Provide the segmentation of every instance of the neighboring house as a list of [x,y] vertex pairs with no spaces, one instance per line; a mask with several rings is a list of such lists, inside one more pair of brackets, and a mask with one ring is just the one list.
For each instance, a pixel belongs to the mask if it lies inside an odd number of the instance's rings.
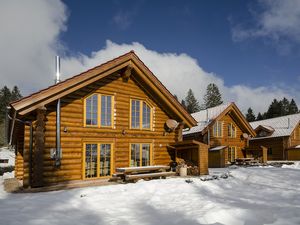
[[[194,127],[197,123],[193,118],[144,64],[133,51],[132,51],[115,59],[40,91],[12,103],[9,114],[11,119],[10,126],[10,134],[12,143],[16,148],[17,153],[15,174],[18,179],[22,180],[25,187],[37,187],[66,181],[105,178],[109,178],[115,171],[119,167],[157,165],[168,165],[175,157],[174,149],[168,147],[182,142],[182,129]],[[170,119],[176,120],[179,124],[175,130],[166,129],[166,122]],[[56,110],[60,101],[60,113]]]
[[234,103],[228,103],[194,113],[192,115],[198,123],[197,126],[190,129],[185,129],[183,133],[184,135],[184,140],[194,139],[209,145],[209,167],[223,167],[234,162],[238,158],[244,158],[245,156],[244,150],[247,146],[248,138],[256,134],[238,108]]
[[269,119],[252,122],[250,124],[257,134],[255,138],[250,139],[250,144],[249,149],[257,149],[264,145],[268,150],[268,160],[300,160],[300,113],[296,114],[290,115]]

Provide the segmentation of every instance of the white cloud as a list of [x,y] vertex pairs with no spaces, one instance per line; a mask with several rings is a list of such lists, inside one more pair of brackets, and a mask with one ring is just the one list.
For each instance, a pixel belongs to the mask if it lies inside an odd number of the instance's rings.
[[[11,86],[17,84],[25,95],[50,85],[54,83],[54,57],[59,51],[61,54],[65,47],[59,42],[59,34],[65,29],[66,13],[66,8],[60,1],[21,1],[9,1],[1,1],[0,6],[0,27],[1,31],[0,42],[0,69],[1,87],[5,84]],[[201,102],[207,85],[212,82],[216,83],[223,94],[224,101],[235,101],[241,108],[244,112],[250,105],[256,112],[266,110],[267,105],[271,102],[273,98],[292,97],[296,98],[299,104],[300,97],[298,92],[285,88],[273,86],[252,88],[245,85],[226,86],[223,79],[219,76],[213,73],[204,71],[195,59],[186,54],[165,53],[161,53],[148,49],[141,44],[136,42],[129,44],[118,44],[111,41],[107,41],[105,46],[94,52],[90,56],[78,53],[78,55],[69,57],[65,56],[62,59],[62,78],[65,79],[120,55],[133,49],[141,59],[173,94],[177,94],[179,98],[183,98],[189,88],[192,88],[198,98]]]
[[[300,42],[300,0],[260,0],[258,6],[260,7],[250,10],[253,17],[254,26],[251,28],[246,28],[244,24],[239,24],[234,26],[232,30],[232,36],[234,41],[240,41],[249,38],[253,38],[264,37],[272,39],[274,41],[278,42],[286,38],[293,41]],[[288,47],[285,41],[284,50]]]
[[[217,84],[220,90],[223,94],[224,101],[235,101],[244,113],[250,105],[257,113],[260,111],[265,111],[270,103],[274,98],[282,98],[285,96],[292,99],[292,94],[285,90],[285,88],[280,88],[275,86],[254,88],[243,85],[237,85],[228,87],[224,84],[224,80],[215,74],[204,71],[195,59],[186,54],[164,53],[160,53],[148,49],[139,43],[125,44],[119,44],[108,41],[103,49],[92,53],[90,57],[83,55],[77,57],[65,58],[63,61],[63,71],[65,75],[73,75],[111,59],[116,57],[133,49],[141,59],[159,79],[172,93],[177,95],[181,99],[185,97],[188,89],[192,88],[197,98],[201,103],[205,93],[207,85],[212,82]],[[294,98],[300,99],[298,92],[294,91]]]
[[37,90],[47,84],[53,84],[54,80],[52,75],[54,74],[54,57],[60,46],[58,41],[58,37],[61,31],[65,29],[64,22],[67,20],[65,6],[58,0],[45,1],[35,0],[20,1],[16,0],[5,0],[0,2],[0,79],[1,86],[6,85],[11,86],[17,84],[21,89],[27,93],[33,90]]

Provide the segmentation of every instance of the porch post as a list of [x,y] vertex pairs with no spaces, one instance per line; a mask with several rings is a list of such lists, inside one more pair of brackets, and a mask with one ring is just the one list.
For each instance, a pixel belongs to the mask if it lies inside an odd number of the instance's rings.
[[46,108],[44,107],[40,107],[42,108],[37,109],[37,116],[35,130],[35,134],[34,143],[35,143],[33,156],[33,166],[32,187],[39,187],[43,186],[43,156],[45,149],[45,126],[46,112]]

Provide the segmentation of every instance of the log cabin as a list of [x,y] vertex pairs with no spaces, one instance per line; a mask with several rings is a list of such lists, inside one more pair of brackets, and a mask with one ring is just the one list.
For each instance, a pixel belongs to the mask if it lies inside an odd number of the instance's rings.
[[256,136],[254,131],[241,112],[235,104],[236,103],[227,103],[211,108],[206,109],[192,114],[198,124],[194,127],[190,129],[185,129],[183,133],[184,137],[184,140],[188,140],[193,139],[209,145],[209,167],[224,167],[234,162],[238,158],[245,158],[246,156],[245,151],[248,144],[248,140],[250,136]]
[[[201,158],[199,153],[198,162],[202,169],[200,173],[204,174],[208,173],[207,164],[207,157],[203,145],[196,142],[182,143],[182,128],[190,128],[198,124],[195,120],[182,106],[133,51],[119,57],[98,66],[87,71],[23,98],[10,104],[10,143],[15,146],[16,156],[15,177],[22,181],[24,187],[39,187],[80,180],[105,179],[111,177],[118,167],[161,165],[167,165],[174,160],[176,146],[202,147]],[[177,125],[171,129],[167,125],[168,120]]]
[[300,113],[290,115],[269,119],[252,122],[250,124],[257,134],[256,137],[250,139],[249,150],[255,150],[261,148],[261,146],[267,148],[267,154],[268,160],[300,160]]

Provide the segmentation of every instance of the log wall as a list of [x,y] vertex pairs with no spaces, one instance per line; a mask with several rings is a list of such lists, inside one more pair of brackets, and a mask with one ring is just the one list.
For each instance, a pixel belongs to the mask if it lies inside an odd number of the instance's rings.
[[[117,167],[125,167],[129,166],[129,153],[130,143],[152,143],[152,165],[168,165],[174,156],[173,153],[168,151],[167,146],[175,142],[178,136],[178,130],[171,133],[165,133],[164,126],[166,120],[170,118],[180,120],[173,115],[164,111],[165,107],[154,93],[144,88],[135,79],[130,79],[125,83],[119,75],[112,75],[81,89],[61,99],[61,139],[62,157],[60,170],[54,167],[54,162],[50,157],[50,149],[56,147],[56,110],[56,103],[46,105],[45,142],[43,160],[43,174],[45,185],[58,182],[84,179],[83,174],[83,148],[84,142],[97,143],[113,143],[113,173]],[[84,127],[84,98],[93,93],[108,94],[114,96],[115,115],[113,128],[100,128]],[[153,130],[134,130],[130,129],[130,99],[136,99],[136,98],[148,101],[153,107]],[[28,168],[29,152],[29,129],[25,129],[24,160],[24,172],[23,177],[25,185],[28,184],[29,172]]]

